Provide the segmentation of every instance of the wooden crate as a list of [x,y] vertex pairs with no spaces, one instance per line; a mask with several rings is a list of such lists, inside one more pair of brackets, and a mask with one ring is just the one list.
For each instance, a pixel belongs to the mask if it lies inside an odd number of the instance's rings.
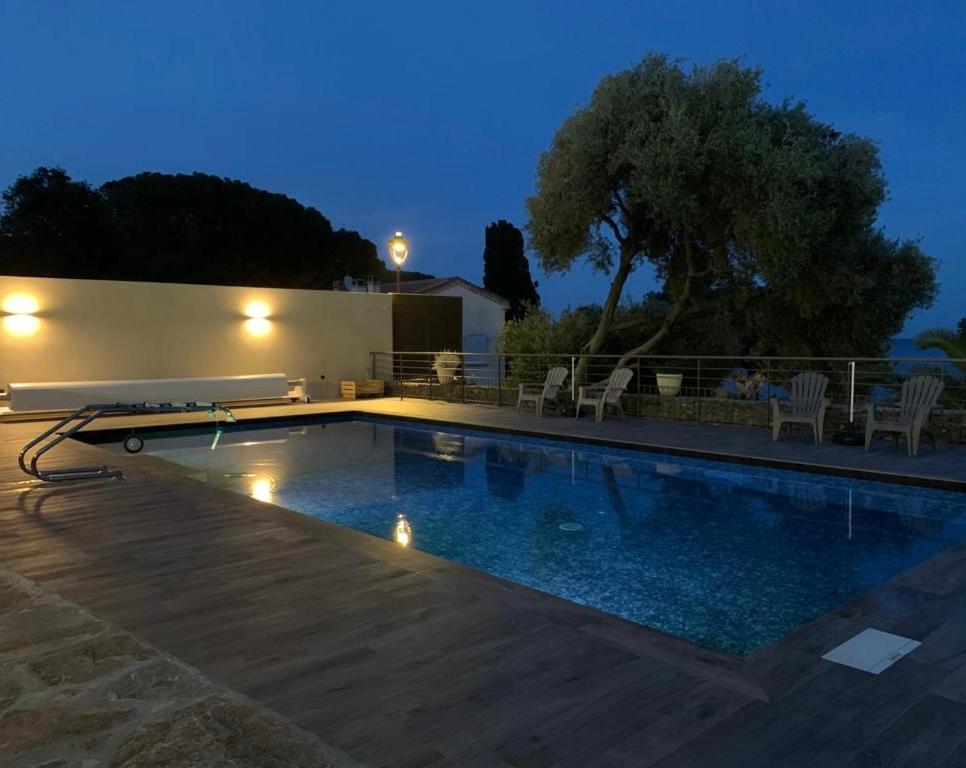
[[384,389],[385,383],[381,380],[342,380],[340,385],[341,397],[344,399],[356,399],[361,397],[380,396],[384,395]]

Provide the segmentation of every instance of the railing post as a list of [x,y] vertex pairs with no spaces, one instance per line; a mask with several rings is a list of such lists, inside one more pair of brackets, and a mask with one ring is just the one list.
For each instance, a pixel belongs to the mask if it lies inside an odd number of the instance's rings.
[[702,420],[702,403],[701,380],[701,359],[696,357],[696,390],[697,412],[697,420],[700,424]]
[[636,370],[635,377],[637,380],[636,384],[637,394],[636,400],[637,412],[637,416],[640,417],[643,415],[642,390],[642,384],[640,372],[641,364],[640,355],[636,359]]
[[848,363],[849,373],[849,429],[852,429],[854,422],[855,385],[857,367],[855,361],[851,361]]
[[571,393],[572,401],[576,404],[576,391],[575,368],[575,356],[571,356]]
[[767,417],[767,424],[770,429],[772,427],[773,417],[770,401],[771,379],[770,359],[766,361],[766,375],[765,379],[766,383],[766,401],[765,401]]

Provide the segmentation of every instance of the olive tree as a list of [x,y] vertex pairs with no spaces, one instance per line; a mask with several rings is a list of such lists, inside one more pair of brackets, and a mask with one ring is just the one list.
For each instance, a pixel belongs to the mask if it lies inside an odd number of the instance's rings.
[[876,285],[855,289],[850,264],[861,265],[860,282],[876,279],[875,261],[889,261],[897,248],[915,249],[914,259],[900,259],[899,269],[912,269],[909,281],[918,292],[901,300],[900,315],[931,300],[935,287],[932,263],[914,245],[877,239],[873,251],[862,247],[873,239],[877,208],[884,198],[885,182],[874,142],[839,132],[813,118],[802,103],[769,104],[762,98],[761,71],[729,60],[688,69],[662,55],[650,55],[636,67],[602,78],[589,101],[562,124],[538,164],[535,194],[528,199],[528,237],[546,272],[565,272],[583,258],[612,278],[599,321],[582,351],[597,354],[611,333],[625,283],[632,271],[650,262],[671,301],[657,330],[626,351],[625,357],[649,353],[680,324],[729,291],[745,294],[751,303],[765,298],[790,316],[806,320],[817,317],[844,293],[874,294]]

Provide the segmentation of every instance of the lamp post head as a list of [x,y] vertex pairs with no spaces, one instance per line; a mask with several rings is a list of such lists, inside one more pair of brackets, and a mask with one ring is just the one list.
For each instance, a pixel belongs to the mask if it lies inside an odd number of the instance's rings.
[[397,231],[392,239],[389,240],[388,245],[390,256],[397,267],[401,267],[408,255],[409,247],[408,241],[403,237],[402,232]]

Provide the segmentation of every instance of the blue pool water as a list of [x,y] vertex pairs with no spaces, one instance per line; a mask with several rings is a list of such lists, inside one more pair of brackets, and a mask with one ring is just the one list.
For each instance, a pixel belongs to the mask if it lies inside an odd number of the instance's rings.
[[193,469],[202,480],[392,541],[400,528],[414,548],[719,649],[746,654],[966,538],[966,495],[631,451],[383,420],[343,422],[227,432],[213,451],[210,434],[149,439],[145,451]]

